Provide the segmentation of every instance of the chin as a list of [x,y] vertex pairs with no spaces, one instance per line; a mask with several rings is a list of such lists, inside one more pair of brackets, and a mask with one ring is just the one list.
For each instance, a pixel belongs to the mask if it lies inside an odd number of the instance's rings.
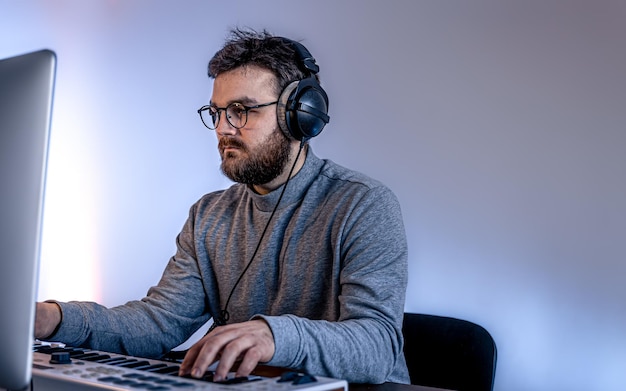
[[236,160],[241,158],[241,152],[239,151],[229,150],[225,152],[221,152],[220,154],[223,162],[229,160]]

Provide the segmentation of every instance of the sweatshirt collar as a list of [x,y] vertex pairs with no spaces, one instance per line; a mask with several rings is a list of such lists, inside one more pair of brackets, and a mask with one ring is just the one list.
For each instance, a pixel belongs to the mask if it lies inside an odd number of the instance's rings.
[[[323,161],[314,154],[310,144],[306,146],[306,158],[304,164],[298,173],[291,178],[286,184],[287,186],[284,196],[280,202],[279,209],[281,209],[299,201],[304,195],[321,170]],[[259,210],[271,212],[274,208],[279,199],[281,193],[285,185],[285,183],[276,189],[265,195],[261,195],[257,193],[248,186],[247,193]]]

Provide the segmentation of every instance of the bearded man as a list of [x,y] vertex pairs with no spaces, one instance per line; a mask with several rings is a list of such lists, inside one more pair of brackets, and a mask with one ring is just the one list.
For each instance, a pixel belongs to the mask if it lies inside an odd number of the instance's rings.
[[384,184],[315,155],[308,141],[319,134],[328,120],[328,97],[319,84],[318,66],[306,48],[297,42],[263,32],[236,30],[209,63],[209,77],[214,79],[211,103],[197,110],[205,126],[216,132],[222,172],[236,184],[227,189],[206,194],[191,207],[188,219],[177,238],[177,251],[169,262],[159,283],[150,289],[144,298],[111,308],[88,302],[38,302],[35,336],[76,346],[145,357],[161,357],[183,342],[212,318],[213,328],[188,351],[180,367],[180,375],[202,377],[210,364],[219,361],[212,379],[219,382],[237,364],[236,375],[245,377],[260,363],[361,383],[410,382],[403,354],[402,322],[407,280],[407,243],[398,199]]

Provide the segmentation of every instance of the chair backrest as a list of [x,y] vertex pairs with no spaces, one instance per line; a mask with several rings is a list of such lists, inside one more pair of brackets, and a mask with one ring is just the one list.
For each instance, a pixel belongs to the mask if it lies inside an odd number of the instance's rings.
[[492,391],[494,382],[497,358],[497,348],[494,340],[488,331],[480,325],[464,320],[448,317],[423,314],[404,313],[403,333],[405,341],[404,352],[412,384],[462,391]]

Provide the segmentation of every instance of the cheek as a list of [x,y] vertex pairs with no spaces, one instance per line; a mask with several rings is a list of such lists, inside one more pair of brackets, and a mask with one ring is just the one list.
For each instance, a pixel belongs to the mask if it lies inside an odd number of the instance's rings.
[[259,127],[247,129],[241,129],[239,138],[248,150],[254,150],[262,147],[268,143],[268,141],[272,139],[275,130],[268,130],[273,128]]

